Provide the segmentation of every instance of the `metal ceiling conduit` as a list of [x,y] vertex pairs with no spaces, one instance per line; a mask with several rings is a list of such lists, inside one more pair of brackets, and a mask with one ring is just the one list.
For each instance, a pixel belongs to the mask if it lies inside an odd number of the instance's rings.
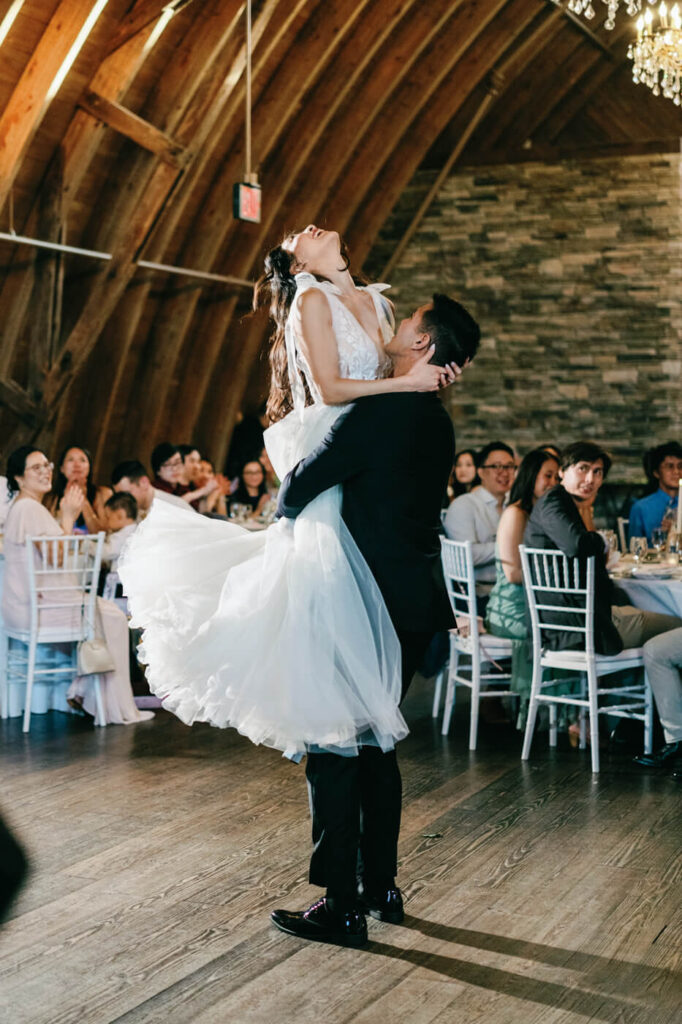
[[[253,290],[253,282],[234,276],[218,274],[143,260],[138,260],[136,267],[202,280],[208,282],[226,284],[249,290]],[[45,249],[108,262],[112,259],[112,254],[95,250],[86,249],[70,245],[36,239],[7,232],[0,231],[0,240],[9,242],[16,245],[23,245],[41,249]]]

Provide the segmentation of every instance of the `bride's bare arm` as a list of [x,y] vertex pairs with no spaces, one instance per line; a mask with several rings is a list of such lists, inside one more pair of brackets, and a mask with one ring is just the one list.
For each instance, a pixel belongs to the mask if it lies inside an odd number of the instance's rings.
[[432,391],[453,381],[456,377],[450,369],[431,365],[428,361],[432,355],[432,348],[413,366],[409,373],[402,376],[372,380],[355,380],[341,377],[339,371],[338,348],[333,329],[331,312],[327,298],[320,290],[311,288],[302,296],[299,304],[301,332],[299,340],[300,346],[323,401],[330,405],[345,403],[369,395],[393,392]]

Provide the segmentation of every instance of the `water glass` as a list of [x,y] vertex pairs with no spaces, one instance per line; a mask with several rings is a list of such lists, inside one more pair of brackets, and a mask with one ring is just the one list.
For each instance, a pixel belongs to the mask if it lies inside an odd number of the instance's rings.
[[250,510],[249,505],[238,503],[232,503],[230,506],[230,511],[229,515],[231,519],[241,523],[245,522],[248,518]]
[[672,565],[678,565],[680,560],[680,553],[682,546],[682,535],[677,533],[676,530],[671,528],[668,537],[666,555],[666,562]]
[[630,537],[630,552],[634,557],[636,562],[639,562],[640,558],[646,553],[648,546],[646,537]]
[[652,546],[654,550],[660,553],[665,548],[667,537],[666,532],[660,527],[652,530]]

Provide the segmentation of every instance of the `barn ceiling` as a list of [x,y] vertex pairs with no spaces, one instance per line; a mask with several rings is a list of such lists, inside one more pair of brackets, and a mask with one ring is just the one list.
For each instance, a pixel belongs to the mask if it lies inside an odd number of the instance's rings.
[[[613,33],[587,27],[550,0],[257,0],[253,4],[253,158],[264,193],[261,224],[238,223],[232,217],[232,184],[243,178],[245,122],[245,13],[239,0],[1,0],[0,16],[0,231],[99,252],[106,260],[0,241],[0,434],[5,453],[18,442],[38,440],[55,447],[72,440],[91,448],[102,480],[119,457],[146,457],[158,439],[194,440],[221,462],[238,412],[264,379],[260,358],[268,331],[262,316],[248,317],[249,282],[258,275],[263,255],[288,230],[313,221],[343,232],[357,269],[365,265],[384,222],[420,166],[446,172],[454,165],[522,159],[557,159],[582,153],[678,149],[682,114],[673,104],[632,83],[626,54],[629,28],[624,16]],[[218,275],[217,281],[151,269],[143,263],[172,265]]]

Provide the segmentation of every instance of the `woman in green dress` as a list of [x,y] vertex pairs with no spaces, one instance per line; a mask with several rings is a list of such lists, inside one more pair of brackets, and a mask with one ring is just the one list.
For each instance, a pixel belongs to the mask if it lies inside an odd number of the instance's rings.
[[524,729],[532,679],[532,647],[526,615],[526,606],[519,546],[523,541],[524,531],[534,504],[545,492],[558,483],[559,462],[557,457],[546,450],[536,448],[523,458],[509,496],[509,503],[503,512],[499,524],[495,551],[496,557],[496,582],[490,595],[486,611],[485,626],[489,633],[512,640],[512,676],[511,689],[519,695],[520,701],[517,728]]

